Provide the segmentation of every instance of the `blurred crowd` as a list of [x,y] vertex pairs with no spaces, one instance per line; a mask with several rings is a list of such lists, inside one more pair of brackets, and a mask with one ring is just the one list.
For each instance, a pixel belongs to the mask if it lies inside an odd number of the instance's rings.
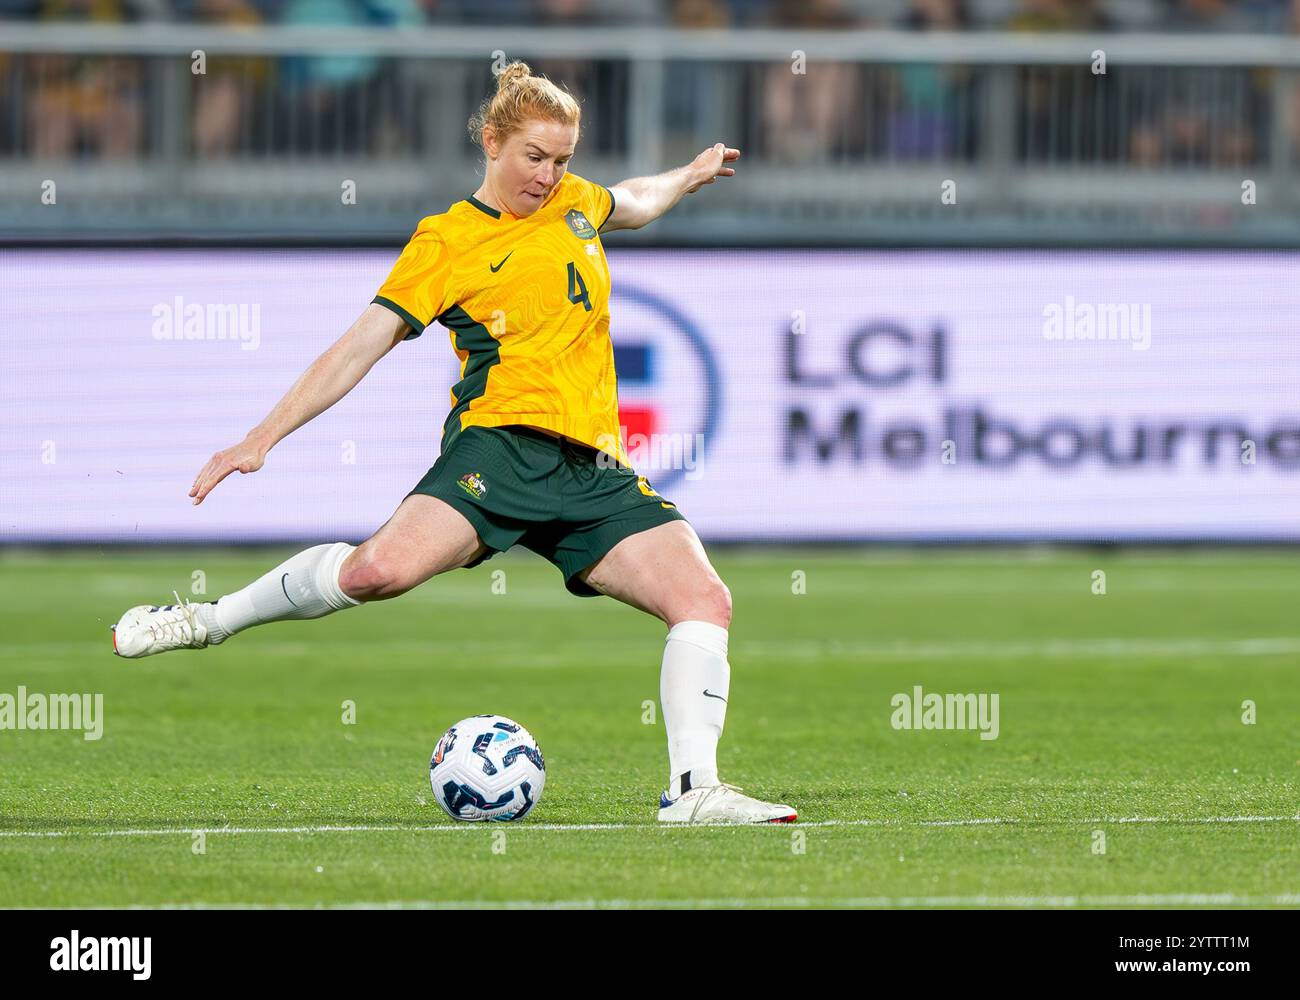
[[[893,28],[912,31],[1129,31],[1300,34],[1300,0],[643,0],[79,0],[0,0],[0,155],[125,158],[156,148],[155,96],[170,84],[153,59],[65,54],[5,55],[4,21],[204,24],[254,29],[266,24],[389,27],[448,24],[541,26],[660,25],[692,29],[766,27],[796,29]],[[979,153],[988,74],[979,67],[928,65],[877,66],[819,61],[810,56],[805,72],[794,74],[788,64],[738,66],[679,61],[667,75],[665,136],[670,150],[687,149],[717,123],[717,107],[728,107],[724,122],[751,151],[776,162],[972,158]],[[1243,68],[1202,69],[1116,68],[1102,81],[1080,66],[1017,69],[1016,155],[1023,160],[1238,165],[1258,160],[1270,125],[1270,73]],[[278,58],[215,55],[189,88],[188,153],[201,157],[322,152],[421,153],[432,141],[421,136],[431,89],[452,84],[419,61],[343,55]],[[628,140],[623,114],[631,85],[626,64],[612,60],[533,60],[537,69],[567,84],[591,109],[590,145],[603,152],[619,152]],[[486,71],[460,81],[456,100],[469,106],[491,83]]]
[[842,26],[923,27],[938,20],[953,30],[1005,29],[1044,30],[1086,29],[1188,31],[1265,32],[1284,30],[1292,17],[1293,0],[0,0],[0,18],[51,21],[81,20],[111,22],[166,21],[179,22],[395,24],[435,23],[544,25],[553,24],[675,24],[690,27],[788,26],[793,27]]

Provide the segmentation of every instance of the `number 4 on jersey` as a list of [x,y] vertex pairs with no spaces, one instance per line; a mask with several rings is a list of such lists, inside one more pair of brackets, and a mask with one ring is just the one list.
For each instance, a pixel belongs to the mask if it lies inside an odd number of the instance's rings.
[[592,306],[589,300],[587,288],[574,262],[570,261],[567,266],[568,272],[568,298],[573,303],[581,303],[587,311],[592,311]]

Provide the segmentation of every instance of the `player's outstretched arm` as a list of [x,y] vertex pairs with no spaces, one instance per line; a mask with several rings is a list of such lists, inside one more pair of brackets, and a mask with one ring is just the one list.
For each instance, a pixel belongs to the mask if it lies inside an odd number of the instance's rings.
[[267,454],[280,440],[333,405],[355,387],[375,363],[403,339],[409,331],[402,319],[383,306],[371,304],[345,333],[306,370],[262,422],[250,432],[242,442],[213,455],[196,477],[189,493],[194,505],[201,503],[211,490],[232,472],[251,473],[261,468]]
[[704,185],[713,183],[716,178],[735,175],[735,169],[727,165],[740,159],[740,150],[718,143],[699,154],[691,163],[660,175],[624,180],[611,189],[615,202],[613,213],[602,227],[602,231],[640,228],[667,212],[684,196],[697,190]]

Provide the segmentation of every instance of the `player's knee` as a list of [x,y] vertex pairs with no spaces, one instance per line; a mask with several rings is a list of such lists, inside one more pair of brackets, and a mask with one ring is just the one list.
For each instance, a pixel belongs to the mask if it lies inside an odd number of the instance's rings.
[[368,601],[380,600],[398,596],[411,589],[416,583],[398,560],[385,556],[382,552],[366,551],[363,546],[350,555],[341,568],[339,582],[340,589],[355,600]]
[[668,623],[670,627],[681,621],[704,621],[726,628],[730,627],[732,615],[732,601],[730,592],[725,583],[715,575],[693,590],[689,600],[684,602],[678,614],[670,617]]
[[724,628],[730,628],[732,616],[732,597],[729,589],[721,579],[715,579],[715,583],[709,597],[715,617],[713,622]]

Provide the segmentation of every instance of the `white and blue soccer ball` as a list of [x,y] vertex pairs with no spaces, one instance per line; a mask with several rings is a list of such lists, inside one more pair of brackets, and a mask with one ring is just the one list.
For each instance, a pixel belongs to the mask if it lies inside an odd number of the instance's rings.
[[490,714],[467,718],[448,729],[437,743],[430,762],[430,781],[434,796],[451,818],[466,821],[496,820],[507,821],[523,818],[540,801],[545,781],[545,762],[537,743],[524,727],[503,716]]

